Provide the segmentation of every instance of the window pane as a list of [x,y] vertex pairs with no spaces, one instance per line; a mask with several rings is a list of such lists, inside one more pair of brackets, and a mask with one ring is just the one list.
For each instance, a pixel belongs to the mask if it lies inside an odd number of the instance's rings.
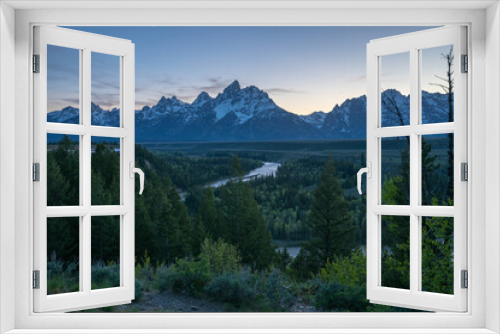
[[92,52],[91,61],[91,93],[92,102],[91,111],[91,125],[102,126],[120,127],[120,57],[100,53]]
[[454,190],[454,135],[452,134],[428,135],[422,136],[421,142],[422,178],[422,205],[430,205],[453,206]]
[[80,205],[79,194],[79,185],[80,181],[79,166],[79,136],[71,135],[47,134],[47,206],[76,206]]
[[92,146],[91,191],[92,195],[91,202],[92,205],[120,205],[120,138],[98,137],[92,137]]
[[410,83],[409,75],[410,71],[409,66],[409,52],[384,56],[381,57],[380,85],[381,93],[381,126],[384,127],[410,125],[409,116],[410,105],[409,101]]
[[47,295],[79,291],[79,244],[80,217],[65,217],[63,218],[47,218]]
[[57,46],[47,45],[47,122],[51,122],[73,124],[80,124],[80,118],[79,107],[80,99],[80,94],[79,90],[80,86],[79,74],[80,66],[80,50]]
[[404,289],[409,289],[410,285],[410,217],[406,216],[381,216],[382,242],[382,286]]
[[421,50],[421,59],[422,67],[421,74],[422,124],[450,122],[454,122],[454,91],[453,87],[454,61],[453,45],[439,47]]
[[425,291],[438,293],[453,294],[454,274],[454,261],[453,257],[454,245],[454,219],[450,217],[422,217],[422,291]]
[[409,147],[410,137],[395,137],[391,138],[381,138],[381,145],[382,149],[381,156],[381,170],[382,192],[382,205],[409,205],[409,175],[410,171],[409,162]]
[[120,286],[120,216],[96,216],[91,218],[91,249],[92,255],[91,284],[93,290]]

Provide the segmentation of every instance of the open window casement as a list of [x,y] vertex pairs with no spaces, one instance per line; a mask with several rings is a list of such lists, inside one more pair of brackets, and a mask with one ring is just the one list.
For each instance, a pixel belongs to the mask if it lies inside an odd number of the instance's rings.
[[[371,41],[367,46],[367,168],[362,171],[367,171],[367,298],[373,303],[424,310],[465,312],[467,308],[466,272],[467,268],[467,184],[466,179],[467,157],[466,118],[467,96],[466,77],[467,67],[466,28],[455,26],[438,28],[416,33],[402,35]],[[430,169],[439,169],[439,163],[449,165],[443,170],[440,179],[431,179]],[[441,183],[448,183],[438,199],[430,195]],[[404,90],[406,84],[407,91],[398,93],[397,88]],[[392,256],[399,253],[399,262]],[[391,282],[390,275],[399,277]],[[440,60],[429,61],[433,57]]]
[[[33,278],[34,312],[61,312],[128,303],[134,298],[134,171],[134,108],[134,44],[126,40],[54,27],[39,26],[34,28],[33,80],[34,100],[34,259]],[[96,78],[108,75],[106,66],[94,66],[102,57],[112,57],[116,62],[116,94],[115,112],[119,113],[119,121],[109,126],[94,126],[93,115],[94,109],[91,88],[105,90]],[[93,172],[92,160],[96,149],[96,142],[113,143],[102,146],[116,153],[115,176],[118,185],[114,203],[100,201],[94,196],[100,185],[92,182]],[[112,261],[103,261],[101,266],[111,263],[115,272],[114,284],[103,287],[94,285],[93,265],[97,255],[92,252],[112,242],[115,253]],[[70,85],[70,66],[74,69],[74,96],[67,100],[72,107],[64,109],[67,117],[48,121],[48,112],[53,111],[50,99],[55,81],[60,85]],[[58,245],[65,252],[71,252],[73,267],[63,268],[64,275],[72,275],[76,277],[69,287],[60,282],[57,289],[49,287],[48,280],[53,266],[62,254],[48,253],[48,243]],[[75,199],[66,198],[63,194],[48,194],[47,182],[55,182],[57,173],[73,173],[76,184],[70,185],[77,188]],[[56,150],[61,154],[73,154],[75,163],[64,170],[54,167],[47,154]],[[64,52],[68,57],[57,57],[64,62],[54,63],[54,52]],[[67,138],[68,145],[56,144],[49,138]],[[94,239],[98,233],[100,245],[94,246]],[[53,71],[54,67],[60,69],[56,76]],[[61,184],[61,192],[69,185]],[[106,235],[110,231],[115,231],[114,236]],[[60,199],[53,202],[54,196]]]

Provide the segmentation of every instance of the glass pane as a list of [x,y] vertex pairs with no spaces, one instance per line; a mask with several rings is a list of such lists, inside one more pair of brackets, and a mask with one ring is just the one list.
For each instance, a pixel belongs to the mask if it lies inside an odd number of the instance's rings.
[[79,90],[80,84],[79,76],[80,64],[80,50],[51,45],[47,45],[47,122],[51,122],[73,124],[80,124],[79,106],[80,98]]
[[421,74],[422,124],[450,122],[454,122],[454,91],[453,87],[454,63],[453,45],[439,47],[421,50],[421,59],[422,67]]
[[450,134],[428,135],[422,136],[421,142],[422,176],[422,205],[430,205],[453,206],[454,192],[454,134]]
[[92,289],[100,289],[120,286],[120,216],[96,216],[91,218],[91,248],[92,256],[91,283]]
[[76,206],[80,205],[79,194],[80,184],[79,149],[79,136],[71,135],[47,134],[47,206]]
[[410,217],[406,216],[381,216],[382,242],[382,286],[404,289],[409,289],[410,285]]
[[91,205],[120,205],[120,138],[98,137],[92,137],[91,182]]
[[410,89],[410,83],[409,52],[397,54],[382,56],[381,59],[380,82],[381,96],[381,126],[384,127],[409,125],[410,103],[409,99]]
[[79,244],[80,217],[65,217],[63,218],[47,218],[47,295],[79,291]]
[[91,97],[92,101],[91,112],[91,125],[101,126],[120,127],[120,121],[120,57],[100,53],[92,52],[91,59]]
[[454,219],[450,217],[422,217],[422,291],[425,291],[438,293],[453,294],[454,275],[454,261],[453,257],[454,243]]
[[410,175],[409,158],[409,149],[410,137],[403,137],[381,138],[381,145],[382,149],[381,156],[381,170],[382,192],[382,205],[409,205],[409,193],[410,183],[409,179]]

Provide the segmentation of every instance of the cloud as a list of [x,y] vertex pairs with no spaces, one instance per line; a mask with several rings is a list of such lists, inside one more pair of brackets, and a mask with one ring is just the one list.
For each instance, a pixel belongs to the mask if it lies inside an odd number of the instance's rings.
[[62,102],[67,103],[69,103],[70,106],[74,106],[78,107],[79,103],[79,99],[77,98],[65,98],[61,99],[61,105],[62,103]]
[[230,84],[233,80],[229,79],[224,79],[217,77],[210,77],[205,80],[209,83],[203,85],[199,85],[191,86],[192,90],[196,90],[199,92],[204,91],[210,94],[215,94],[219,93]]
[[264,91],[271,94],[303,94],[306,92],[291,89],[281,88],[265,88]]

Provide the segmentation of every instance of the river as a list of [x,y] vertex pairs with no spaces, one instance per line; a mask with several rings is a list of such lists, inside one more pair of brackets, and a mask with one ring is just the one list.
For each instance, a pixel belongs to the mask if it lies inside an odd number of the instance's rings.
[[[264,165],[256,169],[252,170],[247,174],[243,177],[243,181],[246,182],[260,177],[267,176],[275,175],[277,170],[281,164],[274,162],[264,162]],[[224,185],[230,181],[230,177],[222,180],[220,180],[209,184],[205,187],[211,187],[216,188]]]

